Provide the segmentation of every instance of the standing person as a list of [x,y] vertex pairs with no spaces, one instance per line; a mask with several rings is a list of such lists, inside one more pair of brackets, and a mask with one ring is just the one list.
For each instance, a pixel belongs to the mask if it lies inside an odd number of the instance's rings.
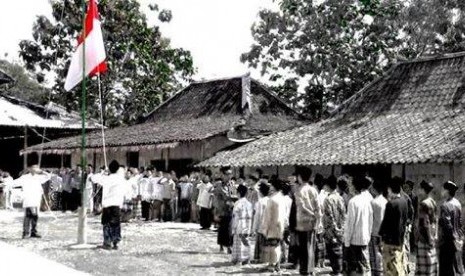
[[379,234],[380,227],[383,220],[387,201],[386,197],[384,196],[387,192],[384,184],[378,181],[374,181],[373,187],[375,198],[371,202],[373,213],[373,225],[371,235],[371,239],[369,245],[370,261],[372,276],[383,276],[383,256],[381,250],[381,238]]
[[232,259],[232,263],[235,264],[241,263],[242,264],[248,264],[250,261],[250,245],[249,238],[251,234],[252,226],[252,221],[253,209],[252,204],[248,201],[246,197],[248,189],[245,185],[238,185],[237,191],[239,196],[239,200],[235,202],[233,210],[232,226],[231,227],[233,238]]
[[71,177],[70,168],[65,168],[62,172],[62,179],[63,183],[62,190],[62,210],[63,212],[70,211],[72,208],[72,196]]
[[280,264],[282,251],[281,248],[281,242],[283,238],[287,218],[286,215],[286,203],[283,195],[281,191],[283,183],[278,179],[273,179],[271,182],[270,196],[266,207],[263,214],[263,217],[260,228],[260,232],[265,236],[265,250],[266,254],[265,260],[268,264],[267,270],[271,270],[277,273],[281,272]]
[[404,262],[405,260],[403,251],[405,238],[405,233],[409,220],[409,208],[407,199],[400,194],[401,190],[402,180],[400,177],[394,177],[390,182],[388,187],[390,199],[386,205],[384,217],[379,230],[379,234],[383,242],[383,249],[382,247],[384,273],[387,275],[397,275],[401,276],[408,275]]
[[152,173],[152,169],[148,167],[145,171],[144,175],[140,180],[139,182],[141,199],[141,208],[142,218],[146,219],[145,220],[145,221],[149,221],[152,215],[151,214],[151,201],[152,191],[153,187],[151,183]]
[[180,200],[179,204],[180,208],[180,214],[181,222],[188,222],[190,221],[191,211],[191,202],[193,191],[193,185],[189,180],[189,176],[185,175],[180,178],[180,183],[178,184],[180,192]]
[[337,185],[339,194],[341,195],[344,200],[345,205],[346,209],[347,209],[349,201],[350,201],[351,197],[349,186],[350,178],[348,175],[343,175],[338,178],[338,180]]
[[335,176],[330,176],[327,180],[327,186],[329,193],[324,201],[323,208],[324,211],[322,220],[324,231],[324,239],[326,244],[326,248],[332,270],[333,275],[342,275],[343,268],[342,264],[343,252],[343,243],[344,227],[346,212],[344,201],[342,197],[337,190],[337,180]]
[[37,164],[33,164],[30,168],[28,173],[23,175],[17,179],[13,181],[13,188],[18,187],[22,187],[23,203],[23,207],[25,210],[25,214],[23,224],[23,230],[22,237],[23,239],[31,237],[34,238],[41,238],[37,231],[37,227],[38,219],[39,209],[43,195],[43,189],[42,185],[50,180],[51,176],[46,172],[41,170]]
[[289,230],[290,234],[289,239],[289,249],[288,260],[291,265],[290,268],[292,269],[296,269],[299,261],[298,256],[299,247],[298,246],[298,238],[296,230],[296,206],[295,193],[298,186],[296,173],[294,173],[287,178],[290,184],[291,189],[290,194],[292,201],[289,218]]
[[8,172],[3,172],[2,179],[4,185],[5,203],[5,208],[12,211],[13,207],[11,195],[11,192],[13,183],[13,179]]
[[[408,207],[408,219],[405,234],[403,248],[404,246],[403,252],[405,269],[408,275],[410,272],[410,263],[409,261],[411,249],[410,236],[411,238],[412,227],[414,220],[414,213],[415,213],[412,200],[413,196],[411,193],[413,188],[409,185],[414,185],[412,181],[406,181],[410,183],[407,186],[403,179],[399,177],[395,177],[401,182],[401,196],[407,201]],[[404,191],[404,186],[408,190]]]
[[172,179],[170,174],[169,173],[165,173],[164,175],[164,179],[163,184],[163,196],[162,213],[163,221],[172,221],[176,211],[175,208],[172,208],[172,202],[175,202],[176,185],[174,181]]
[[439,259],[439,276],[445,276],[462,275],[464,274],[464,270],[462,258],[463,236],[461,219],[462,207],[459,201],[455,197],[456,191],[458,190],[458,186],[453,181],[449,181],[443,184],[443,197],[445,198],[445,202],[440,207],[440,212],[438,224],[439,235],[438,239]]
[[212,206],[213,192],[214,188],[210,181],[210,177],[208,175],[204,175],[202,181],[197,185],[198,193],[197,204],[200,208],[200,225],[202,230],[206,230],[210,229],[212,222],[213,215],[212,210]]
[[434,187],[432,183],[424,181],[421,181],[417,199],[421,200],[419,205],[416,222],[416,235],[417,253],[415,271],[415,275],[420,276],[436,276],[438,273],[438,267],[436,251],[437,227],[437,205],[430,195],[430,194]]
[[193,188],[191,200],[191,208],[190,221],[194,223],[199,223],[199,216],[200,210],[198,207],[197,203],[199,195],[199,191],[198,186],[201,182],[201,178],[198,172],[192,172],[189,177],[189,181],[193,184]]
[[324,262],[326,254],[325,241],[323,236],[324,228],[323,230],[322,216],[324,212],[323,207],[324,201],[328,194],[325,188],[325,180],[322,175],[317,173],[314,179],[314,187],[318,190],[318,195],[317,199],[319,204],[320,212],[319,218],[317,222],[316,238],[315,257],[315,262],[317,267],[324,268]]
[[296,172],[297,174],[297,180],[298,186],[295,193],[296,211],[296,227],[295,227],[298,238],[299,254],[299,271],[301,275],[309,275],[314,272],[315,266],[315,232],[320,214],[320,209],[318,201],[318,193],[316,189],[309,184],[312,172],[310,168],[304,167],[299,167]]
[[124,177],[123,175],[124,179],[123,185],[125,186],[125,191],[123,205],[121,209],[121,222],[125,222],[125,223],[129,222],[132,217],[133,205],[133,197],[134,199],[131,177],[132,179],[132,172],[129,170],[125,170]]
[[82,169],[81,165],[77,165],[75,170],[71,173],[70,184],[72,189],[71,194],[71,211],[76,211],[81,204],[81,189]]
[[371,205],[373,198],[367,189],[371,186],[371,179],[367,177],[356,177],[354,180],[354,187],[357,194],[349,201],[344,232],[344,237],[345,249],[347,260],[347,272],[350,274],[363,275],[370,276],[370,268],[368,246],[371,236],[373,221],[373,213]]
[[102,206],[103,206],[101,222],[103,226],[103,236],[104,240],[101,248],[106,249],[118,249],[118,244],[121,240],[121,221],[120,223],[121,213],[120,211],[123,204],[124,198],[127,188],[125,185],[124,175],[118,172],[120,165],[115,159],[109,163],[109,170],[110,174],[107,176],[103,176],[97,180],[100,182],[98,184],[102,186]]
[[93,211],[93,207],[94,203],[93,198],[93,184],[92,179],[94,172],[93,166],[89,164],[87,167],[86,174],[86,180],[84,194],[83,194],[85,197],[85,202],[87,202],[87,211],[92,213]]
[[217,179],[218,184],[214,191],[216,205],[215,207],[215,211],[219,219],[218,238],[217,242],[220,246],[220,252],[224,252],[224,247],[226,247],[228,253],[231,253],[232,238],[230,234],[230,224],[232,217],[232,209],[233,205],[232,196],[232,188],[230,184],[230,181],[232,173],[229,169],[223,170],[223,178]]
[[131,176],[129,180],[130,186],[132,190],[132,200],[133,208],[132,217],[133,219],[140,218],[141,216],[140,192],[140,187],[139,183],[142,176],[139,172],[138,168],[132,168],[130,169],[131,173]]
[[165,185],[168,181],[168,179],[164,177],[163,176],[163,172],[160,171],[158,175],[159,176],[153,177],[150,179],[150,184],[152,188],[151,201],[151,211],[150,220],[156,220],[160,222],[162,222],[163,212],[163,199],[165,191]]
[[265,250],[265,237],[261,230],[261,227],[263,219],[263,215],[266,209],[268,203],[269,197],[268,197],[270,189],[269,185],[263,183],[259,185],[260,198],[255,204],[254,208],[253,227],[252,225],[253,232],[256,236],[254,252],[254,259],[256,263],[261,263],[265,262],[264,254]]
[[288,262],[288,258],[290,243],[290,233],[289,222],[293,201],[290,194],[291,194],[291,186],[287,183],[283,182],[282,184],[282,188],[281,192],[282,192],[285,209],[285,228],[282,241],[281,242],[281,248],[282,252],[281,261],[283,264]]

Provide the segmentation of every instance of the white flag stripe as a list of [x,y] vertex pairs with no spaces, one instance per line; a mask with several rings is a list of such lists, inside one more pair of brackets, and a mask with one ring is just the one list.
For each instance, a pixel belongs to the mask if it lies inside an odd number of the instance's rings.
[[[103,37],[99,20],[95,19],[93,21],[93,30],[89,33],[85,39],[85,75],[87,76],[100,64],[105,61],[106,55],[103,41]],[[83,44],[81,43],[77,48],[73,55],[66,79],[64,89],[68,91],[74,88],[78,84],[82,81],[83,73]]]

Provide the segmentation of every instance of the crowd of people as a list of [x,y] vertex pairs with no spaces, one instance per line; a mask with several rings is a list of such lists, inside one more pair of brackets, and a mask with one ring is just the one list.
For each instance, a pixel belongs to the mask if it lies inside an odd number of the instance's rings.
[[[223,169],[215,174],[209,171],[197,171],[177,177],[176,173],[158,171],[154,168],[127,168],[112,160],[108,169],[94,173],[92,166],[70,170],[64,169],[50,174],[42,171],[36,166],[31,167],[30,172],[13,181],[9,181],[11,187],[22,186],[25,197],[23,204],[25,211],[23,237],[41,237],[37,232],[38,209],[46,197],[41,198],[45,182],[60,194],[62,211],[75,210],[80,204],[83,195],[89,212],[102,215],[104,249],[117,249],[121,238],[121,223],[139,219],[158,222],[173,221],[199,223],[201,229],[208,230],[214,226],[220,251],[230,253],[232,264],[262,263],[264,271],[280,273],[283,266],[289,269],[298,269],[301,275],[312,275],[318,267],[323,267],[328,259],[333,275],[408,275],[411,271],[410,263],[415,261],[415,275],[464,275],[462,249],[463,245],[462,206],[455,196],[458,186],[450,180],[442,185],[443,202],[439,208],[431,195],[433,184],[423,180],[414,194],[412,182],[406,183],[398,176],[384,182],[374,181],[367,175],[352,176],[343,175],[338,178],[332,175],[326,178],[319,174],[313,176],[310,167],[297,167],[295,172],[284,180],[274,176],[267,177],[259,170],[245,178],[235,178],[231,169]],[[416,258],[411,261],[411,253],[416,253]],[[80,185],[83,176],[85,185]],[[33,189],[31,183],[37,183]]]

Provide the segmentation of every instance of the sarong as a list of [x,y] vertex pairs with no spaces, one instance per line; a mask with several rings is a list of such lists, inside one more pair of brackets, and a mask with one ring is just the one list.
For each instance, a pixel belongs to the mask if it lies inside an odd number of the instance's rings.
[[430,246],[422,242],[418,242],[417,247],[415,275],[420,276],[436,276],[438,272],[438,264],[437,260],[436,249],[434,246]]

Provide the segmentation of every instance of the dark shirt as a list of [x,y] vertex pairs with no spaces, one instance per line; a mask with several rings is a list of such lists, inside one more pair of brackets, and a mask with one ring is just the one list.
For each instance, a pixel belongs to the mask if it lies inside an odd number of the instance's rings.
[[438,223],[439,229],[439,246],[453,246],[454,241],[458,241],[463,239],[463,236],[461,220],[461,206],[460,202],[456,199],[452,198],[443,203],[440,208],[440,214]]
[[404,241],[405,229],[409,222],[409,218],[410,212],[408,203],[407,199],[403,196],[394,196],[386,205],[385,213],[384,218],[381,224],[379,234],[381,237],[383,242],[390,245],[395,245],[399,246],[403,245]]

